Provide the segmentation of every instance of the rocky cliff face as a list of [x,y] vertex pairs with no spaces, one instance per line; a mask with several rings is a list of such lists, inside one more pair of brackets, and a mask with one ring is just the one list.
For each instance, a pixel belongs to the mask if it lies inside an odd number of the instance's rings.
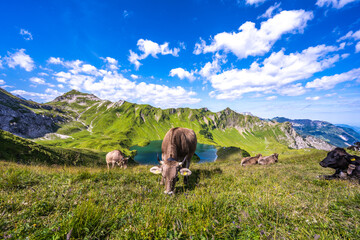
[[55,114],[50,114],[51,110],[55,112],[59,110],[51,106],[38,104],[34,102],[24,100],[19,98],[12,95],[6,91],[0,88],[0,129],[10,132],[21,137],[30,138],[35,138],[43,136],[48,133],[55,132],[59,128],[58,123],[63,121],[63,118]]
[[288,145],[290,148],[299,149],[312,148],[329,151],[333,150],[335,147],[332,145],[320,139],[313,136],[307,135],[309,136],[304,137],[298,134],[295,130],[291,125],[290,123],[285,123],[282,127],[287,139],[285,140],[290,144]]
[[330,123],[323,121],[314,121],[306,119],[296,119],[294,120],[286,118],[274,118],[274,120],[280,123],[289,122],[292,126],[301,136],[305,138],[310,135],[320,139],[327,142],[332,145],[340,147],[346,147],[351,145],[360,140],[360,134],[351,129],[343,127],[336,126]]

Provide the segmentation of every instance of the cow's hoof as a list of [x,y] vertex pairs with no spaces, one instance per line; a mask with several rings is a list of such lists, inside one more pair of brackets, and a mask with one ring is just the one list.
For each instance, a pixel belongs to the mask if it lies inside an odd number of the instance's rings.
[[172,195],[173,193],[173,191],[168,192],[166,191],[163,192],[168,195]]

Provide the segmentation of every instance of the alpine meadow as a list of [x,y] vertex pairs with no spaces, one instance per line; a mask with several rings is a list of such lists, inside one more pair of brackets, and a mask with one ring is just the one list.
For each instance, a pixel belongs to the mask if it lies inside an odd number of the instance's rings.
[[358,239],[360,234],[360,0],[355,0],[245,0],[123,1],[75,0],[34,2],[16,0],[0,2],[0,193],[0,239],[63,240],[88,239],[283,239]]

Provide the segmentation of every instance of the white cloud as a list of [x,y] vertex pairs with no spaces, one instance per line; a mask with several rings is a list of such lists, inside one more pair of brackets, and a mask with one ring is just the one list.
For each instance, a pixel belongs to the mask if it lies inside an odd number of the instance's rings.
[[355,51],[356,53],[360,52],[360,42],[358,42],[355,47]]
[[203,66],[199,72],[199,74],[203,77],[208,78],[214,75],[220,71],[221,69],[221,68],[220,64],[225,63],[226,63],[226,56],[216,53],[214,57],[213,56],[213,61],[211,62],[206,63],[204,67]]
[[58,64],[63,65],[63,60],[58,57],[59,58],[51,57],[47,60],[48,65],[49,64]]
[[169,43],[165,42],[164,44],[160,45],[150,40],[139,39],[137,43],[138,49],[143,52],[141,55],[139,55],[131,50],[130,51],[130,55],[128,59],[131,63],[135,65],[136,69],[140,68],[141,63],[138,61],[146,58],[150,55],[156,59],[158,54],[165,55],[169,55],[169,54],[177,57],[180,50],[180,48],[176,48],[170,49],[169,47]]
[[100,58],[103,59],[106,64],[107,62],[107,67],[112,70],[116,70],[119,69],[118,61],[116,59],[109,57],[105,57],[107,58]]
[[320,7],[324,7],[325,6],[330,7],[332,4],[332,7],[338,9],[342,8],[346,5],[352,2],[359,1],[357,0],[317,0],[316,5]]
[[32,83],[42,85],[46,85],[50,87],[55,87],[55,85],[48,83],[43,79],[41,78],[35,77],[33,77],[29,79]]
[[338,41],[342,41],[348,39],[360,40],[360,30],[359,30],[355,32],[351,31],[350,30],[347,34],[342,37],[338,39]]
[[268,0],[246,0],[246,4],[251,5],[258,5],[263,3]]
[[21,29],[20,31],[20,35],[22,35],[25,40],[33,40],[32,34],[28,31],[24,29]]
[[[101,98],[113,101],[117,101],[121,99],[133,101],[138,101],[148,103],[152,103],[159,107],[176,107],[182,104],[190,104],[199,102],[200,99],[193,97],[197,94],[192,91],[188,91],[181,87],[168,87],[164,85],[141,83],[137,83],[124,77],[122,74],[115,70],[111,71],[110,70],[98,69],[89,64],[85,64],[83,61],[77,60],[75,61],[62,61],[61,65],[66,69],[63,71],[53,73],[53,77],[59,82],[62,87],[65,87],[93,93]],[[104,63],[107,64],[110,60],[114,65],[118,61],[109,59]],[[139,77],[133,74],[130,77],[135,80]]]
[[4,57],[4,60],[7,65],[11,68],[16,68],[14,67],[18,66],[25,69],[25,70],[29,72],[33,70],[35,67],[34,61],[33,60],[30,56],[25,53],[25,49],[21,49],[14,53],[12,53],[8,52],[8,56]]
[[332,97],[337,95],[337,93],[333,93],[329,94],[326,94],[325,97]]
[[277,96],[270,96],[265,99],[269,101],[277,99]]
[[191,82],[195,80],[195,78],[193,74],[194,73],[191,73],[187,71],[182,68],[176,68],[171,70],[169,76],[175,77],[173,76],[179,76],[177,77],[181,79],[181,80],[185,78],[189,79]]
[[[319,45],[315,47],[310,47],[299,53],[292,53],[288,55],[284,55],[284,50],[272,53],[269,57],[265,59],[261,65],[257,62],[253,62],[249,69],[232,69],[213,76],[209,77],[212,87],[216,90],[211,94],[219,99],[233,99],[240,98],[243,94],[251,92],[261,92],[274,91],[278,90],[280,94],[289,95],[295,95],[289,90],[287,90],[289,84],[296,81],[309,78],[314,74],[332,66],[335,62],[339,60],[339,55],[329,56],[329,53],[339,50],[338,48],[333,46]],[[293,85],[301,92],[306,91],[299,85]]]
[[293,11],[283,11],[266,21],[261,23],[260,29],[257,29],[254,22],[247,22],[241,25],[238,33],[233,32],[229,33],[225,32],[215,35],[210,45],[206,45],[204,40],[200,39],[200,43],[196,43],[194,53],[195,54],[223,51],[226,52],[231,52],[236,55],[240,59],[250,56],[254,56],[263,55],[268,52],[276,41],[281,38],[282,35],[286,33],[291,33],[302,32],[306,26],[308,21],[313,18],[313,13],[302,10],[295,10]]
[[131,76],[131,78],[135,80],[139,78],[139,76],[133,74],[129,75]]
[[4,85],[6,82],[4,80],[0,79],[0,85]]
[[130,13],[126,10],[124,10],[123,13],[123,17],[125,18],[129,17]]
[[279,94],[289,96],[297,96],[302,95],[306,93],[306,89],[303,87],[301,83],[297,83],[299,84],[290,85],[282,87],[276,91],[279,93]]
[[320,97],[318,96],[314,96],[316,97],[306,97],[305,99],[307,100],[316,101],[320,99]]
[[282,3],[275,3],[275,4],[267,9],[265,13],[258,17],[258,19],[261,18],[270,18],[272,17],[275,10],[279,9],[279,8],[281,4]]
[[19,95],[24,97],[26,96],[30,98],[38,98],[46,102],[50,101],[54,99],[58,96],[63,94],[63,92],[60,92],[56,90],[48,88],[48,89],[45,90],[45,93],[39,93],[29,92],[22,90],[17,90],[11,91],[12,94]]
[[344,73],[338,74],[336,74],[332,76],[326,76],[319,78],[318,78],[313,81],[306,84],[306,88],[326,89],[325,90],[334,88],[337,84],[344,82],[358,80],[356,81],[360,81],[360,68],[356,68]]
[[48,76],[48,74],[44,72],[41,72],[37,74],[40,76]]

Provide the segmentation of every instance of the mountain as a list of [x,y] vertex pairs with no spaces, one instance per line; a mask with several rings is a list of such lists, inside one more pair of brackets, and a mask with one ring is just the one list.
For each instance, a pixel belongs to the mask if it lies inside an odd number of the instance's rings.
[[272,120],[282,123],[289,122],[292,126],[298,133],[304,137],[311,136],[321,139],[335,146],[342,147],[346,147],[351,145],[360,140],[360,134],[352,129],[344,127],[337,126],[327,122],[323,121],[315,121],[307,119],[296,119],[294,120],[282,117],[277,117]]
[[360,134],[360,127],[347,125],[348,124],[334,124],[337,126],[342,128],[346,128],[351,129]]
[[14,96],[0,87],[0,129],[2,129],[22,137],[29,138],[36,138],[42,136],[47,133],[55,132],[60,127],[59,125],[66,119],[60,116],[61,110],[53,106],[41,104]]
[[[36,115],[48,116],[54,127],[48,131],[43,131],[43,135],[35,141],[45,145],[68,148],[83,148],[107,151],[119,148],[129,153],[129,147],[135,145],[144,145],[153,140],[161,140],[170,128],[180,126],[190,128],[196,132],[199,142],[221,146],[232,146],[244,149],[253,154],[258,152],[267,153],[286,151],[290,148],[298,149],[303,148],[315,148],[329,150],[333,147],[320,139],[300,136],[289,123],[277,123],[273,121],[264,121],[255,116],[239,114],[228,108],[219,112],[212,112],[205,108],[200,109],[180,108],[161,109],[144,104],[136,104],[125,101],[114,102],[102,100],[94,95],[73,90],[45,104],[30,103],[35,105],[26,109]],[[31,104],[15,97],[12,99],[20,105]],[[36,124],[28,127],[39,135]],[[19,135],[16,129],[8,128],[10,132]],[[33,123],[28,118],[28,124]]]

